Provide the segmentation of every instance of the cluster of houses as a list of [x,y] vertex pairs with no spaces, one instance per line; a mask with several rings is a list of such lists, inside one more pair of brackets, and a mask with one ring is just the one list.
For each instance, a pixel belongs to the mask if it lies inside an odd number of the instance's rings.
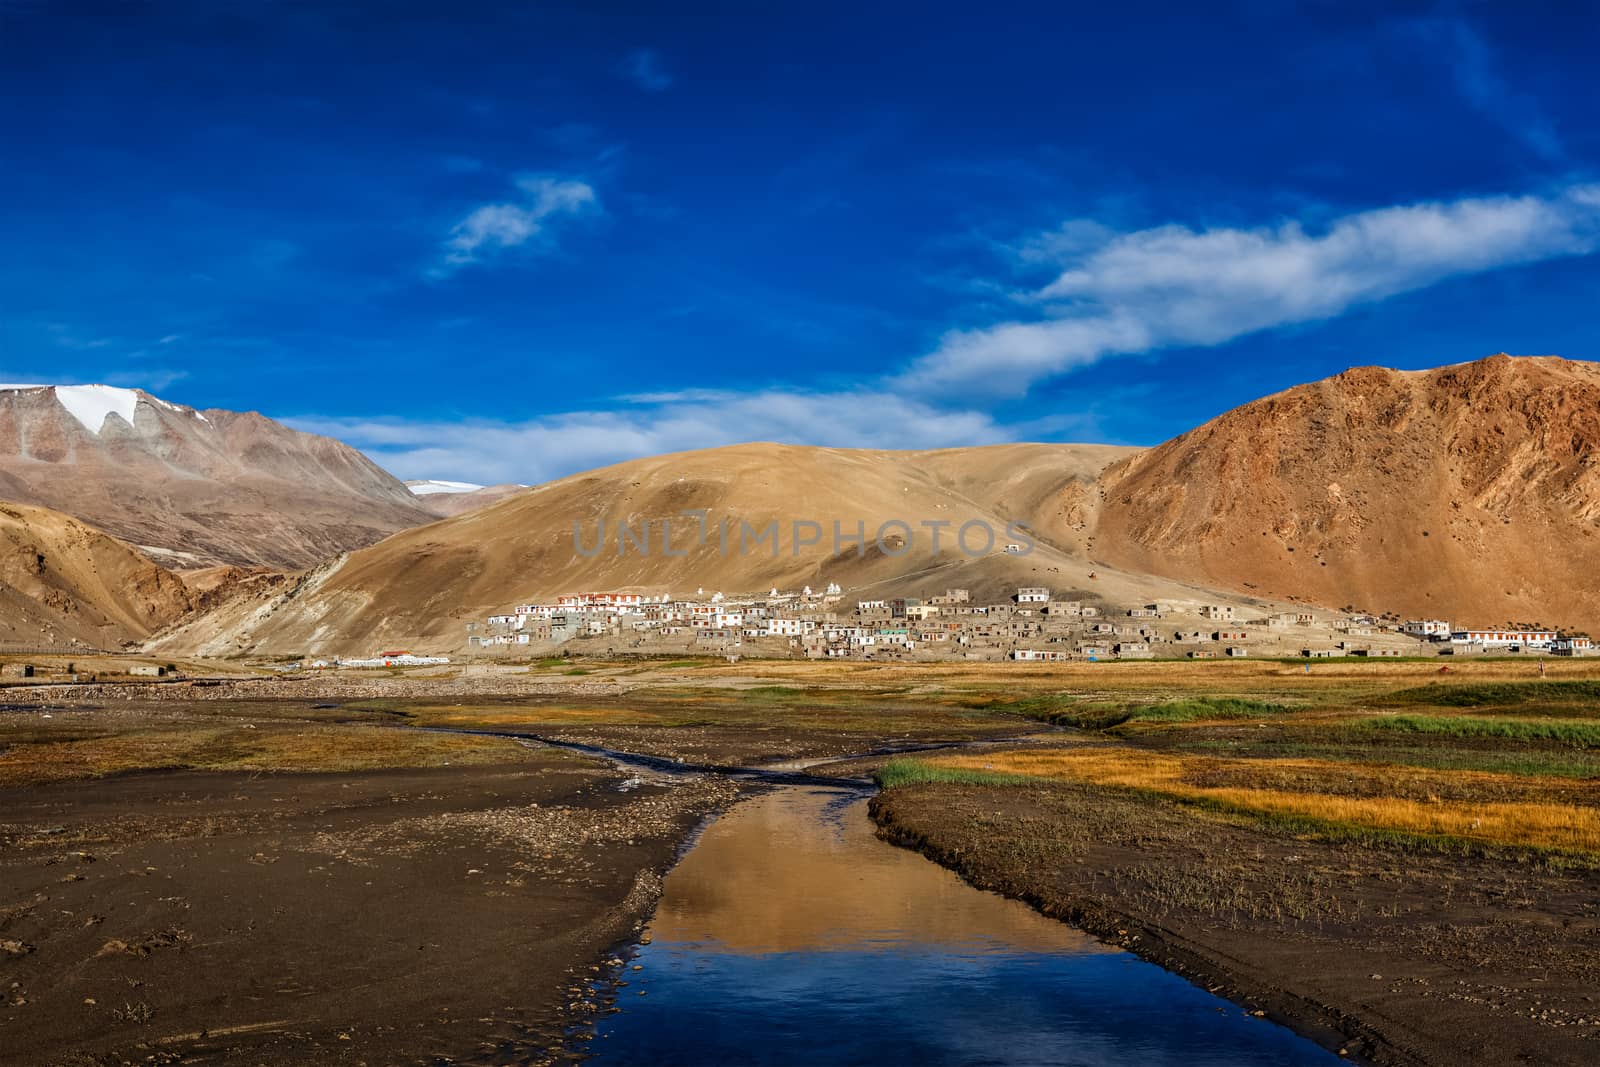
[[[383,651],[370,658],[335,658],[331,661],[317,660],[308,665],[313,669],[342,668],[383,668],[444,665],[450,663],[449,657],[439,656],[418,655],[405,650]],[[299,669],[301,665],[297,663],[292,665],[289,669]]]
[[1390,657],[1417,653],[1421,642],[1446,641],[1453,652],[1527,650],[1572,655],[1590,652],[1589,639],[1532,631],[1455,631],[1437,619],[1394,624],[1367,615],[1300,611],[1257,613],[1233,605],[1192,602],[1153,603],[1115,610],[1104,604],[1061,597],[1047,587],[1022,587],[999,603],[979,603],[964,588],[925,598],[849,598],[836,583],[819,590],[771,591],[763,595],[698,591],[691,597],[603,592],[562,595],[552,603],[526,603],[467,627],[468,650],[527,647],[530,653],[552,651],[573,641],[580,650],[605,653],[644,652],[861,659],[1008,659],[1027,662],[1165,658],[1239,658],[1263,653],[1318,658],[1341,656]]
[[1500,628],[1482,629],[1453,629],[1448,621],[1440,620],[1411,620],[1402,624],[1402,632],[1421,639],[1472,651],[1536,652],[1564,656],[1586,655],[1594,651],[1590,637],[1579,635],[1564,635],[1556,631],[1537,629]]

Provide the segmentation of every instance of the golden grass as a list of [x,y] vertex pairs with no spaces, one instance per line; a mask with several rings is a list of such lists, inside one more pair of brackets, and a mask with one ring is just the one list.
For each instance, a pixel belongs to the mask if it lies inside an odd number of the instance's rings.
[[[1545,800],[1427,800],[1395,795],[1357,796],[1231,785],[1207,787],[1191,780],[1219,770],[1258,769],[1278,774],[1287,768],[1325,777],[1331,784],[1350,773],[1348,765],[1314,760],[1243,760],[1155,753],[1116,746],[1081,749],[1025,751],[980,755],[950,755],[929,761],[936,767],[1035,777],[1149,791],[1179,800],[1208,802],[1247,812],[1292,816],[1383,831],[1456,837],[1486,843],[1600,853],[1600,809],[1586,805]],[[1474,781],[1504,789],[1528,788],[1530,779],[1479,772],[1441,772],[1384,768],[1386,774],[1404,776],[1408,784],[1436,779],[1456,787]]]

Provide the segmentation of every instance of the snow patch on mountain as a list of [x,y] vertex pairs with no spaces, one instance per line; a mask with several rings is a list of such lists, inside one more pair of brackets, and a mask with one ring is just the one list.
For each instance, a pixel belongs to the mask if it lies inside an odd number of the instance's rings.
[[471,493],[482,489],[486,486],[472,483],[438,480],[418,480],[405,482],[413,495],[424,496],[445,493]]
[[98,436],[104,428],[105,421],[113,414],[119,415],[131,428],[140,397],[138,390],[101,385],[48,386],[34,385],[0,385],[0,390],[11,391],[52,388],[59,403],[81,424],[90,432]]
[[98,436],[103,429],[106,416],[115,412],[131,426],[139,400],[144,400],[171,411],[188,414],[208,426],[212,425],[209,419],[197,409],[163,400],[141,390],[100,385],[86,385],[72,386],[36,384],[0,384],[0,392],[14,391],[53,390],[62,406],[90,432]]
[[100,385],[56,386],[56,398],[77,420],[97,436],[103,430],[105,421],[115,413],[131,427],[140,398],[137,390]]

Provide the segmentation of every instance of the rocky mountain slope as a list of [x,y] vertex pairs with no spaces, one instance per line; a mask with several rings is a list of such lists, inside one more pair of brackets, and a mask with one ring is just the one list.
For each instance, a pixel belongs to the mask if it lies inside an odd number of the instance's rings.
[[139,641],[182,618],[194,606],[194,598],[181,579],[114,538],[72,517],[42,508],[0,503],[0,645],[55,646],[79,645],[115,650],[128,641]]
[[300,569],[434,518],[402,484],[355,450],[333,439],[294,431],[260,415],[219,410],[199,411],[160,400],[144,391],[100,386],[0,386],[0,499],[66,511],[179,569],[220,564]]
[[1102,481],[1094,551],[1122,567],[1257,594],[1488,625],[1514,620],[1600,631],[1600,363],[1504,355],[1420,373],[1362,367],[1247,404],[1109,470]]

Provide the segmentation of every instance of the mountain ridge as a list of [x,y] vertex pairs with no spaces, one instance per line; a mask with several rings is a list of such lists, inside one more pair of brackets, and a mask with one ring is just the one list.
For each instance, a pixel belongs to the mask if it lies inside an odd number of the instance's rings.
[[[1149,450],[1094,445],[1022,444],[912,451],[825,448],[763,442],[645,457],[525,488],[464,514],[398,531],[377,543],[325,555],[295,576],[258,576],[221,566],[194,578],[188,611],[167,610],[151,647],[208,654],[342,654],[401,644],[438,651],[460,647],[464,623],[562,593],[606,589],[684,595],[697,588],[745,592],[837,582],[857,596],[925,596],[962,586],[977,599],[1001,599],[1020,585],[1044,585],[1068,597],[1123,607],[1163,600],[1311,604],[1491,626],[1519,620],[1565,629],[1600,631],[1600,364],[1555,358],[1500,356],[1420,372],[1360,366],[1241,405]],[[776,540],[728,553],[716,531],[725,523],[779,531]],[[837,520],[844,530],[896,531],[885,541],[835,552],[826,533]],[[1000,539],[976,552],[956,551],[949,537],[974,522]],[[115,441],[128,420],[93,408],[87,418]],[[1031,553],[1006,550],[1015,523],[1024,523]],[[926,539],[932,526],[943,526],[946,550],[934,555]],[[800,545],[797,522],[815,526],[815,540]],[[710,534],[702,537],[689,512],[703,513]],[[653,551],[638,549],[648,519]],[[229,413],[205,412],[205,420],[229,424]],[[662,545],[663,519],[672,524],[672,543]]]
[[434,518],[401,483],[356,450],[333,439],[292,430],[258,413],[192,408],[167,402],[143,390],[98,386],[0,386],[0,498],[67,512],[178,568],[230,565],[296,570]]
[[1242,405],[1106,472],[1096,539],[1107,560],[1154,574],[1176,574],[1229,589],[1424,615],[1530,620],[1591,628],[1600,626],[1594,561],[1600,540],[1600,365],[1557,358],[1501,356],[1417,372],[1362,366]]

